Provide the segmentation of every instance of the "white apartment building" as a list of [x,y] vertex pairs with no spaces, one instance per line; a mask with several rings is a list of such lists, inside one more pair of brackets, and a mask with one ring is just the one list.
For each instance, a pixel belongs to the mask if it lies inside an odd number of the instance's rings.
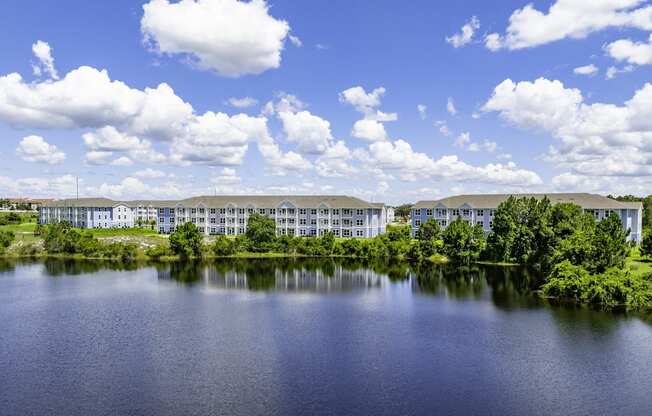
[[56,201],[41,207],[39,211],[39,221],[43,224],[66,221],[79,228],[121,228],[154,225],[160,233],[172,233],[177,225],[192,221],[204,235],[236,235],[245,233],[249,214],[258,213],[273,218],[276,223],[278,235],[302,236],[319,236],[328,231],[339,237],[369,238],[384,233],[389,216],[387,207],[381,203],[370,203],[357,198],[345,196],[235,196],[203,196],[174,201],[141,200],[133,201],[115,201],[104,198],[87,198]]
[[472,224],[482,226],[486,233],[491,231],[493,216],[498,205],[512,196],[519,198],[524,197],[542,199],[546,196],[552,204],[565,203],[573,203],[582,207],[585,212],[590,212],[599,222],[613,213],[617,214],[620,218],[624,229],[630,229],[628,240],[640,243],[642,239],[642,202],[621,202],[600,195],[584,193],[552,193],[550,194],[500,194],[466,195],[453,196],[439,200],[421,201],[414,205],[411,212],[412,230],[415,235],[421,223],[433,218],[438,221],[442,228],[447,227],[451,222],[460,217]]

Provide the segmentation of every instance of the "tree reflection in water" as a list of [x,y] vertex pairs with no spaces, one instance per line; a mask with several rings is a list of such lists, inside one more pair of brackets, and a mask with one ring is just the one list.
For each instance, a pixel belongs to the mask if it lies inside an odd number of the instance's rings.
[[490,297],[495,305],[502,308],[527,307],[539,305],[540,301],[533,293],[540,285],[542,281],[542,276],[534,270],[525,267],[511,266],[497,266],[476,264],[470,265],[442,264],[419,263],[413,265],[413,288],[418,291],[439,296],[445,296],[457,299],[477,299],[485,297]]

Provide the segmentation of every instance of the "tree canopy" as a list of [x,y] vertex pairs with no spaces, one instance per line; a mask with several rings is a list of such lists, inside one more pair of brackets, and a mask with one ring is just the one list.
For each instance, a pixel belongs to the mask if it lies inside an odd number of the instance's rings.
[[197,257],[201,256],[201,251],[203,238],[195,225],[189,221],[176,227],[175,231],[170,235],[169,242],[170,248],[173,253],[182,257],[186,258],[194,256]]

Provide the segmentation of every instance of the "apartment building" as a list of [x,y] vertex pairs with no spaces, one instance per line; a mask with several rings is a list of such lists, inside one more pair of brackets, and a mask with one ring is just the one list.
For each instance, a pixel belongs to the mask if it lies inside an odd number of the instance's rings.
[[[485,194],[483,195],[462,195],[445,198],[440,200],[420,201],[413,206],[411,213],[412,230],[415,235],[420,225],[429,219],[433,218],[438,221],[442,228],[447,227],[451,222],[460,217],[472,224],[482,226],[486,233],[491,231],[494,213],[499,204],[509,198],[512,194]],[[550,194],[513,194],[513,196],[519,198],[524,197],[542,199],[546,196],[553,204],[566,203],[573,203],[582,207],[584,211],[592,214],[599,222],[613,213],[619,215],[624,229],[630,229],[628,239],[639,243],[642,239],[642,202],[620,202],[600,195],[585,193],[552,193]]]
[[361,238],[373,237],[385,232],[388,216],[387,207],[381,203],[370,203],[357,198],[345,196],[235,196],[204,196],[172,201],[143,200],[129,201],[116,201],[104,198],[89,198],[61,200],[42,206],[39,211],[39,221],[43,224],[66,221],[79,228],[122,228],[138,226],[154,226],[161,233],[172,233],[177,225],[192,221],[204,235],[236,235],[245,233],[249,214],[258,213],[273,218],[276,223],[278,235],[302,236],[319,236],[330,230],[335,236]]

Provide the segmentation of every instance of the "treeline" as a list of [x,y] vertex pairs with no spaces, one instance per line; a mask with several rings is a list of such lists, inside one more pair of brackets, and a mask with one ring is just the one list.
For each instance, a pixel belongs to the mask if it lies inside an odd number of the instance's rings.
[[[43,240],[43,249],[47,254],[60,255],[77,255],[88,258],[118,259],[124,261],[130,261],[135,259],[138,255],[138,245],[131,243],[115,242],[107,243],[95,238],[90,231],[83,231],[73,227],[67,222],[57,223],[37,226],[34,233],[41,236]],[[30,254],[35,255],[39,254],[35,246],[28,246],[35,251],[31,253],[20,253],[25,255]]]

